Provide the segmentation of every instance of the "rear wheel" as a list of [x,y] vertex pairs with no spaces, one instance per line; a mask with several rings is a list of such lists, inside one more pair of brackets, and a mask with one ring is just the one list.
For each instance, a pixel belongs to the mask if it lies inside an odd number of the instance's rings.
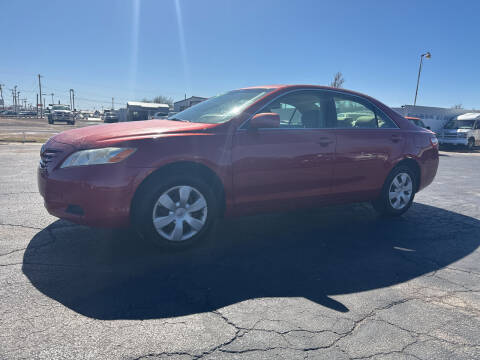
[[217,209],[215,196],[210,187],[201,180],[179,175],[181,176],[172,176],[159,183],[151,183],[142,189],[136,198],[132,211],[134,225],[142,237],[151,241],[158,246],[169,249],[182,248],[188,247],[201,242],[208,234],[215,218]]
[[380,213],[389,216],[399,216],[406,212],[410,207],[413,201],[418,180],[414,171],[409,166],[398,166],[392,170],[384,184],[380,197],[373,202],[374,208]]

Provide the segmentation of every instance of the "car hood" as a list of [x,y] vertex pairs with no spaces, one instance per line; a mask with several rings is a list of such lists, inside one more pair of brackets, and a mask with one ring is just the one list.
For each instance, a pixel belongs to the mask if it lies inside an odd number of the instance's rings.
[[52,138],[57,142],[73,145],[77,147],[86,147],[112,144],[118,142],[142,139],[147,138],[155,138],[163,135],[189,133],[208,129],[217,126],[217,124],[192,123],[179,121],[161,120],[148,120],[146,121],[124,122],[109,124],[94,125],[76,129],[65,131]]
[[71,113],[71,111],[69,110],[54,110],[51,112],[58,113]]

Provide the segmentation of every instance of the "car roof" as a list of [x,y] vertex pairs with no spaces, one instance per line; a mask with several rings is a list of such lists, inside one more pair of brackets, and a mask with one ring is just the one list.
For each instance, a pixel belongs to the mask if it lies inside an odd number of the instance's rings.
[[272,89],[276,91],[280,90],[297,89],[321,89],[326,90],[337,91],[367,98],[372,99],[372,97],[368,95],[355,91],[343,88],[338,88],[327,86],[322,85],[304,84],[280,84],[278,85],[264,85],[254,86],[241,88],[238,90],[253,89]]
[[480,118],[480,113],[467,113],[465,114],[464,114],[457,116],[457,120],[475,120]]

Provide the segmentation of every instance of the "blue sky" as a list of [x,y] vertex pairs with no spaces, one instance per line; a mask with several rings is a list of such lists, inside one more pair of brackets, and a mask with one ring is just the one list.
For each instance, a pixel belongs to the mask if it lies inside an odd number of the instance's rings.
[[344,87],[366,93],[392,106],[413,103],[420,54],[426,51],[432,52],[432,59],[425,60],[417,104],[449,107],[460,102],[467,108],[480,108],[480,1],[428,1],[412,0],[394,1],[246,0],[117,0],[48,1],[0,0],[0,26],[3,44],[0,59],[0,83],[5,85],[4,96],[8,104],[12,101],[9,89],[18,84],[21,98],[26,97],[33,103],[38,89],[36,74],[43,74],[44,93],[53,93],[63,103],[69,103],[68,89],[74,88],[79,108],[108,106],[113,96],[117,107],[127,101],[164,95],[180,100],[184,95],[211,96],[230,89],[259,84],[298,83],[328,84],[338,70],[346,77]]

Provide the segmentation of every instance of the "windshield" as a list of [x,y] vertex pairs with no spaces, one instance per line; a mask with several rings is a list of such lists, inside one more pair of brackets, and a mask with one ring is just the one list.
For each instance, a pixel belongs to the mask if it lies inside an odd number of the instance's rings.
[[452,119],[445,127],[445,129],[472,129],[475,122],[475,120],[460,120]]
[[52,110],[70,110],[70,108],[68,106],[64,105],[54,105],[52,108]]
[[242,112],[246,108],[264,95],[271,91],[273,89],[267,89],[259,88],[257,89],[251,89],[235,90],[211,98],[176,114],[169,117],[168,119],[202,123],[222,123],[230,120],[235,116]]

